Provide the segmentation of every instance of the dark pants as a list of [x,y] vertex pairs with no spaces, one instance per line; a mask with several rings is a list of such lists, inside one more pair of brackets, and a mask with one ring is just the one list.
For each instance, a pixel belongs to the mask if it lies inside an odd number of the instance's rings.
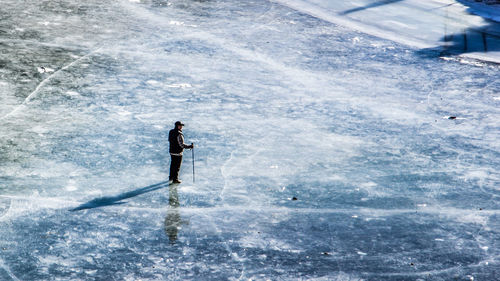
[[170,173],[169,180],[178,180],[179,178],[179,173],[182,161],[182,156],[171,155]]

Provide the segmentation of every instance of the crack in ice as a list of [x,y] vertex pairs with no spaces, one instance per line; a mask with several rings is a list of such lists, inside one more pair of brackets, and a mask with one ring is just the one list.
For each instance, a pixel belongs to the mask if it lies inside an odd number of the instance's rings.
[[22,108],[26,106],[26,104],[30,102],[38,93],[43,86],[49,81],[60,73],[60,72],[65,70],[71,67],[79,62],[84,59],[98,52],[103,48],[101,47],[75,60],[56,71],[52,74],[40,82],[37,86],[34,91],[33,91],[26,97],[24,101],[10,112],[0,118],[0,120],[3,120],[14,114]]

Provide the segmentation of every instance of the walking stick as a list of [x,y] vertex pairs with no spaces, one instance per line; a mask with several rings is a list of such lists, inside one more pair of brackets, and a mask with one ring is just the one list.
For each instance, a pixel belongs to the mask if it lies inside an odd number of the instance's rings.
[[192,142],[191,146],[192,144],[192,160],[193,176],[193,183],[195,183],[195,168],[194,153],[194,147]]

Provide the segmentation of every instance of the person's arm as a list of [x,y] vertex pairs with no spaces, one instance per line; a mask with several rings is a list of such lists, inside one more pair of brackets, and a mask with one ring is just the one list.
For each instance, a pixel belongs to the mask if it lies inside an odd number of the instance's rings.
[[187,149],[192,149],[193,147],[192,143],[191,145],[187,145],[184,143],[184,139],[182,134],[179,134],[178,137],[178,142],[180,147]]

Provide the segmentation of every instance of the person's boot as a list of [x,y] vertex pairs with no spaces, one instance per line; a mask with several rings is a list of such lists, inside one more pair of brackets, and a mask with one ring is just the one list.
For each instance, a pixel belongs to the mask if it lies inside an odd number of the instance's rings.
[[180,184],[182,181],[178,179],[174,179],[173,182],[175,184]]

